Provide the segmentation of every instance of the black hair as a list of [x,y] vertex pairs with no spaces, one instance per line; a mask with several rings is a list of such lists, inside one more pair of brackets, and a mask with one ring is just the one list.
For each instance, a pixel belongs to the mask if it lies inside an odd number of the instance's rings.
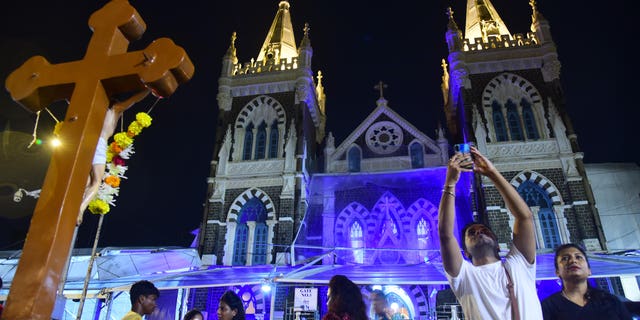
[[239,296],[233,291],[228,290],[223,293],[220,299],[220,301],[228,305],[231,310],[236,310],[236,314],[233,318],[233,320],[245,320],[245,311],[243,303]]
[[499,260],[501,259],[499,253],[500,249],[498,244],[497,237],[491,228],[487,225],[482,223],[476,222],[472,222],[470,223],[469,223],[462,229],[460,237],[461,244],[462,248],[471,261],[472,260],[472,256],[471,255],[467,249],[465,239],[466,237],[466,233],[469,228],[475,225],[479,225],[483,226],[488,229],[491,233],[495,241],[494,252],[494,256]]
[[203,315],[200,310],[196,309],[193,309],[189,311],[184,315],[183,320],[190,320],[197,315],[201,315],[199,316],[203,317]]
[[559,246],[555,249],[554,264],[556,272],[558,269],[558,262],[557,260],[560,254],[560,252],[568,248],[574,248],[580,251],[585,258],[585,262],[586,261],[589,268],[591,268],[585,249],[578,245],[573,243],[567,243]]
[[154,284],[149,281],[145,280],[141,280],[134,283],[131,288],[129,292],[130,296],[131,305],[134,306],[140,296],[156,295],[156,298],[160,296],[159,290],[155,286]]
[[335,275],[329,280],[330,298],[328,307],[328,311],[342,318],[344,315],[348,315],[351,320],[369,320],[366,311],[366,307],[364,303],[362,294],[359,287],[344,275]]

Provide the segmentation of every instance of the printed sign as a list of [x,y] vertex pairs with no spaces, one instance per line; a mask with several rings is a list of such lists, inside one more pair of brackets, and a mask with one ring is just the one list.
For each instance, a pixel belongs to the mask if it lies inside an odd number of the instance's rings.
[[295,288],[294,301],[294,311],[317,311],[318,292],[318,288]]

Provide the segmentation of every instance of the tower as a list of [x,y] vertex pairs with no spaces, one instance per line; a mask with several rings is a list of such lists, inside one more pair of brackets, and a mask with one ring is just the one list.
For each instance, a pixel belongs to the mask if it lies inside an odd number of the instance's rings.
[[[482,152],[489,158],[525,199],[534,214],[538,249],[552,249],[560,243],[573,242],[583,243],[589,250],[605,249],[605,240],[597,210],[584,168],[577,138],[567,114],[560,79],[561,66],[548,22],[537,9],[535,0],[529,2],[532,9],[530,33],[512,35],[489,0],[467,0],[465,30],[459,29],[450,10],[446,39],[448,45],[449,81],[447,88],[449,97],[445,106],[447,125],[454,142],[474,141]],[[498,234],[500,242],[505,243],[510,240],[508,235],[513,225],[495,188],[485,180],[476,182],[478,218],[493,226],[494,230],[506,230]]]
[[217,97],[219,109],[214,153],[211,165],[211,175],[208,179],[208,194],[199,239],[199,249],[206,265],[239,265],[248,266],[285,262],[285,245],[291,243],[301,217],[306,210],[306,184],[310,173],[316,170],[316,145],[324,137],[324,94],[320,79],[317,86],[311,68],[312,50],[309,37],[309,27],[305,26],[302,41],[296,46],[288,2],[282,0],[257,58],[244,63],[238,63],[235,44],[236,34],[232,34],[230,46],[223,58]]

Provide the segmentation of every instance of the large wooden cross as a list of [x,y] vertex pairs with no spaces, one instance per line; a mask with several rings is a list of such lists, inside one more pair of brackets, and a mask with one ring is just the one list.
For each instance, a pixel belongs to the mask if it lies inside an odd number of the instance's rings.
[[42,56],[32,57],[6,79],[6,87],[14,99],[24,107],[35,112],[58,100],[66,99],[70,101],[60,134],[63,146],[54,151],[35,210],[2,318],[7,319],[50,319],[60,279],[70,252],[76,220],[85,188],[97,142],[112,95],[141,91],[150,88],[155,95],[167,97],[175,91],[180,83],[188,81],[194,73],[194,66],[184,50],[167,38],[158,39],[141,51],[127,52],[130,41],[140,38],[146,29],[146,25],[136,10],[125,0],[113,0],[90,16],[89,25],[94,32],[83,59],[71,62],[52,65]]

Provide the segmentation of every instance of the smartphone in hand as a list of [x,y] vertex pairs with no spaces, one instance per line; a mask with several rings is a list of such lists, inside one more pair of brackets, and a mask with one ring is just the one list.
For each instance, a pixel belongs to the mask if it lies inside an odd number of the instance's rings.
[[471,152],[471,147],[475,147],[474,143],[472,142],[467,142],[469,143],[455,144],[454,147],[454,151],[462,153],[465,157],[465,163],[469,163],[464,165],[462,167],[466,169],[472,169],[473,167],[473,158]]

